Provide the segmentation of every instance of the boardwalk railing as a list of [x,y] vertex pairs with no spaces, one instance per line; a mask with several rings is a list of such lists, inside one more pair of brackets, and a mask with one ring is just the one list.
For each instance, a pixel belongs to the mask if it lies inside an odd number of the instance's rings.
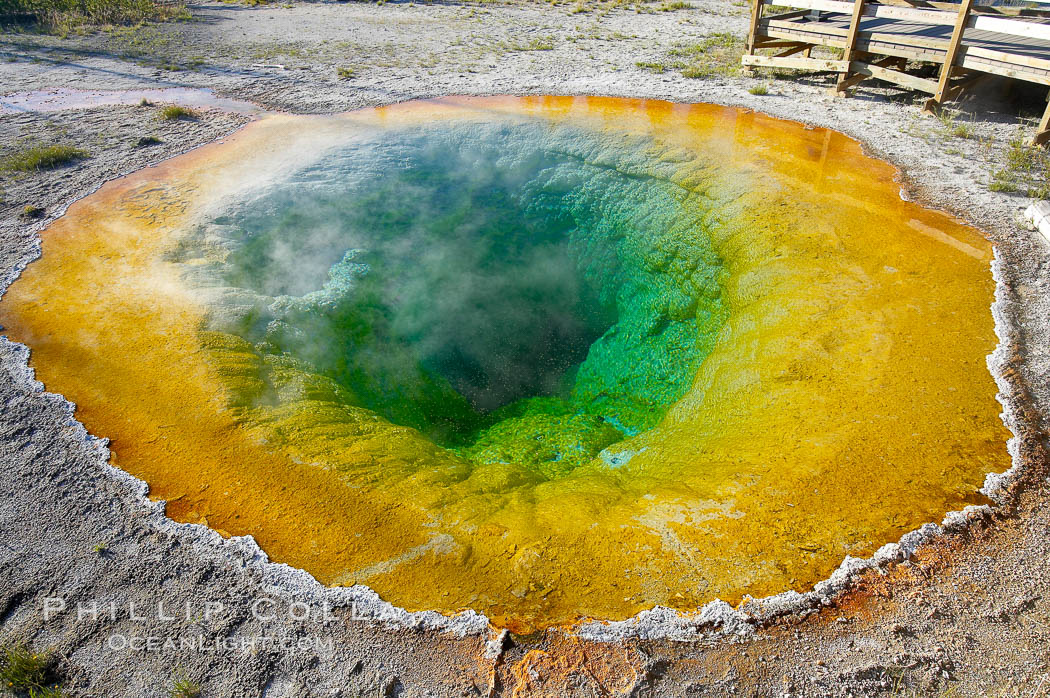
[[[751,23],[743,65],[750,66],[839,72],[836,90],[840,95],[865,80],[875,78],[931,94],[925,109],[934,112],[992,74],[1050,86],[1050,11],[974,4],[974,0],[962,0],[956,3],[915,0],[752,0]],[[908,72],[910,62],[939,64],[937,80]],[[1050,142],[1050,105],[1040,123],[1034,143]],[[812,57],[812,49],[820,46],[842,49],[841,59]],[[778,49],[775,55],[756,55],[759,49]]]

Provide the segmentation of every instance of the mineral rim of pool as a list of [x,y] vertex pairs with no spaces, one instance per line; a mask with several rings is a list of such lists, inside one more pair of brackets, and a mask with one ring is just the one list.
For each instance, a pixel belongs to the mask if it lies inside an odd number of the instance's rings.
[[976,231],[944,214],[901,199],[894,169],[838,133],[726,107],[601,98],[505,98],[427,100],[333,116],[266,116],[226,140],[107,184],[42,233],[43,251],[0,302],[0,320],[11,338],[29,345],[32,365],[48,390],[67,396],[91,433],[111,439],[113,464],[144,480],[177,521],[206,524],[224,535],[252,535],[272,559],[303,568],[328,585],[369,585],[386,600],[410,610],[478,610],[502,626],[524,632],[585,617],[620,620],[658,604],[680,609],[812,587],[848,555],[865,556],[927,521],[974,502],[985,474],[1010,466],[987,356],[995,347],[990,244]]

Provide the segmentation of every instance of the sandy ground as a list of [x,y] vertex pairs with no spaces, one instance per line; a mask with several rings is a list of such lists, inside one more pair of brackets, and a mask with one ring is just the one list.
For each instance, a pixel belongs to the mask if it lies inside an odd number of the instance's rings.
[[[62,398],[45,394],[26,371],[26,349],[0,341],[0,620],[0,637],[54,648],[67,686],[75,696],[157,696],[183,674],[202,684],[205,696],[512,695],[518,696],[841,695],[1050,696],[1050,490],[1047,429],[1050,404],[1050,248],[1016,222],[1028,199],[989,191],[986,184],[1018,131],[1017,104],[994,111],[983,101],[967,105],[972,138],[953,137],[950,127],[920,115],[912,96],[885,89],[866,89],[850,100],[829,98],[823,77],[790,81],[729,77],[694,80],[638,68],[636,62],[663,63],[676,44],[696,43],[713,32],[743,33],[746,7],[705,0],[686,10],[639,13],[629,10],[575,12],[572,5],[349,4],[317,3],[254,7],[212,3],[193,7],[195,21],[61,38],[9,32],[0,35],[0,94],[60,87],[99,90],[201,86],[269,108],[300,112],[332,111],[443,94],[600,94],[733,104],[844,131],[902,168],[904,193],[951,211],[984,230],[998,248],[1002,346],[995,366],[1017,438],[1012,445],[1020,475],[1002,483],[1000,508],[919,548],[908,562],[883,565],[854,579],[845,591],[778,618],[765,611],[747,623],[691,623],[688,642],[648,638],[659,623],[644,623],[619,641],[599,642],[558,631],[522,638],[500,636],[468,616],[439,631],[427,617],[409,617],[375,603],[361,610],[286,567],[267,564],[252,546],[167,520],[136,482],[105,466],[105,443],[87,436]],[[0,210],[0,291],[38,252],[38,230],[104,181],[223,136],[247,117],[208,109],[195,121],[160,122],[153,107],[123,106],[0,115],[0,157],[27,141],[74,143],[91,151],[92,158],[51,173],[3,177]],[[208,647],[123,648],[112,637],[201,637]],[[766,97],[747,93],[758,82],[771,85]],[[44,208],[40,219],[26,219],[25,206]],[[259,618],[250,609],[259,598],[268,600]],[[305,622],[287,619],[305,608],[312,614]],[[270,645],[240,642],[270,636]],[[161,144],[137,146],[149,134]]]

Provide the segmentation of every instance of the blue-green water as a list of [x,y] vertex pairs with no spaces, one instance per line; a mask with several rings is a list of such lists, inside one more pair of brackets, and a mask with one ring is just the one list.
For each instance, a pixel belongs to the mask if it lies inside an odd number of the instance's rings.
[[252,400],[279,402],[282,361],[335,380],[342,401],[366,408],[398,424],[416,429],[475,462],[520,462],[551,478],[572,469],[621,439],[652,427],[687,388],[726,318],[720,290],[722,268],[708,241],[703,207],[681,205],[687,193],[669,181],[673,163],[652,162],[642,140],[607,142],[590,132],[524,121],[405,129],[332,152],[322,162],[246,200],[199,233],[182,254],[221,249],[209,283],[226,287],[226,312],[213,316],[210,329],[237,335],[251,342],[260,357],[260,387]]

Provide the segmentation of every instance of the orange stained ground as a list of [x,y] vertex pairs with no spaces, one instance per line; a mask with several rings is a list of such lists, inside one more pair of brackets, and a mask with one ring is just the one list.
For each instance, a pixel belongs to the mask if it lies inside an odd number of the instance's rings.
[[[729,108],[619,98],[460,98],[418,102],[330,117],[267,116],[228,139],[106,185],[43,233],[43,252],[0,301],[0,320],[11,338],[32,348],[31,363],[48,390],[69,397],[90,433],[111,439],[112,463],[145,480],[175,520],[204,523],[227,535],[252,534],[272,559],[302,567],[326,583],[364,583],[409,610],[474,608],[513,630],[526,631],[587,616],[619,620],[656,604],[691,610],[717,596],[730,601],[808,587],[831,572],[846,554],[865,555],[925,522],[973,501],[986,472],[1007,469],[1006,438],[985,358],[995,346],[990,246],[980,234],[945,215],[902,200],[891,165],[866,157],[857,143],[837,133]],[[252,356],[234,348],[205,350],[200,337],[210,298],[190,285],[170,254],[193,224],[211,217],[240,192],[318,158],[359,131],[432,122],[524,117],[570,123],[608,135],[633,134],[651,138],[653,159],[677,163],[675,184],[723,202],[713,242],[728,271],[725,293],[731,316],[689,391],[657,428],[616,445],[637,455],[615,471],[596,463],[547,482],[507,463],[475,467],[412,432],[383,422],[363,436],[360,409],[305,398],[274,408],[236,409],[228,396],[251,371]],[[688,194],[682,206],[701,205],[699,195]]]

